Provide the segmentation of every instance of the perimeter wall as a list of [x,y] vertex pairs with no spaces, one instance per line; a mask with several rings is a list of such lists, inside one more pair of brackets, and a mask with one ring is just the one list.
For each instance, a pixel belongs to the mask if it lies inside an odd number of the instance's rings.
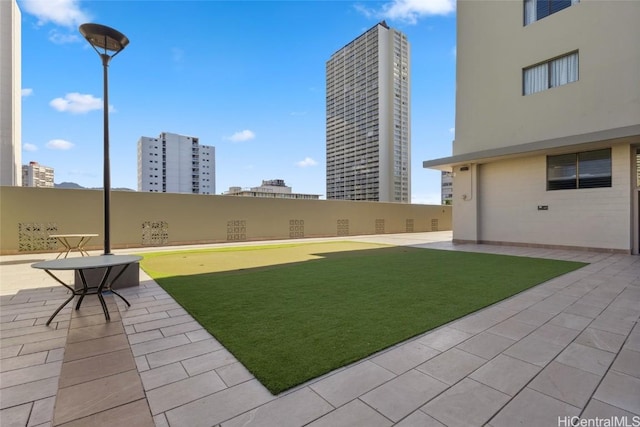
[[[269,199],[227,196],[111,191],[111,249],[125,248],[282,239],[438,231],[451,230],[451,206],[419,205],[373,202]],[[101,235],[91,240],[86,248],[90,250],[103,248],[103,193],[99,190],[15,187],[0,187],[0,254],[56,251],[58,244],[49,234],[95,233]]]

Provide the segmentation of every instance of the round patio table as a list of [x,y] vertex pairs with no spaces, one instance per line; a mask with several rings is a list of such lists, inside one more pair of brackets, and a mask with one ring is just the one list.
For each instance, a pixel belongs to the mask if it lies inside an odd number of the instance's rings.
[[[119,297],[129,306],[131,305],[124,297],[112,289],[112,285],[118,280],[126,269],[131,265],[141,260],[142,256],[132,255],[101,255],[82,257],[58,259],[31,264],[32,268],[42,269],[59,283],[71,291],[72,295],[53,313],[46,323],[48,326],[55,316],[76,296],[80,296],[75,309],[78,311],[83,300],[86,295],[90,295],[97,294],[105,315],[106,321],[110,321],[110,316],[105,302],[102,293],[107,291],[111,292]],[[51,271],[71,270],[78,271],[83,287],[78,290],[56,277]],[[94,269],[104,269],[105,271],[98,286],[88,286],[85,276],[85,271]],[[114,267],[121,267],[120,271],[116,274],[114,278],[110,279],[109,276]]]

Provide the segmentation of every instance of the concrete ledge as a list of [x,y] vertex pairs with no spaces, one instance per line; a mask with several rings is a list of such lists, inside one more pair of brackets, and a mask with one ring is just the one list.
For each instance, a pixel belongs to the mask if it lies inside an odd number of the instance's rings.
[[[118,289],[139,286],[140,281],[139,278],[139,263],[134,263],[129,265],[122,275],[118,278],[117,282],[113,284],[112,289]],[[85,276],[88,286],[98,286],[105,272],[105,268],[101,268],[97,269],[93,269],[85,271]],[[76,271],[74,277],[74,289],[82,289],[82,282],[78,271]],[[120,271],[120,267],[114,267],[110,274],[110,278],[115,277]]]

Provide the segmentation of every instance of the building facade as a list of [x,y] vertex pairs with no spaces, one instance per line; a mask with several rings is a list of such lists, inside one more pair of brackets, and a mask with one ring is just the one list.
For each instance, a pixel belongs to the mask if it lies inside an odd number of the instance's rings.
[[50,167],[42,165],[32,160],[29,164],[22,166],[22,186],[29,187],[47,187],[54,188],[54,169]]
[[525,0],[504,2],[480,1],[458,1],[457,16],[457,65],[456,136],[451,157],[425,161],[424,167],[453,171],[453,236],[456,241],[484,242],[578,248],[638,253],[640,240],[638,158],[640,154],[640,25],[640,2],[564,1],[543,1]]
[[215,147],[199,144],[199,138],[164,132],[156,138],[142,136],[138,142],[138,191],[149,192],[203,194],[215,194]]
[[384,21],[376,25],[332,55],[326,63],[326,199],[362,200],[407,203],[411,202],[411,115],[410,44],[404,34],[389,27]]
[[276,198],[285,199],[312,200],[319,200],[319,195],[300,193],[293,193],[292,188],[286,185],[284,180],[280,179],[274,179],[272,180],[263,180],[261,185],[257,187],[252,187],[248,189],[244,189],[236,186],[230,187],[228,191],[223,194],[226,195],[249,197]]
[[21,148],[21,13],[15,0],[1,0],[0,5],[0,185],[21,186],[22,171]]

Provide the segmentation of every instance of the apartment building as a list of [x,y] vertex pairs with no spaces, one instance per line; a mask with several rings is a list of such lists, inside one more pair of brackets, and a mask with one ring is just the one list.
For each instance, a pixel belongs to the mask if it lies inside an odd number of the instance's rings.
[[326,199],[337,199],[411,203],[411,123],[410,98],[411,94],[410,63],[410,45],[405,34],[389,27],[383,20],[333,54],[326,63]]
[[22,165],[22,186],[29,187],[47,187],[54,188],[54,169],[50,167],[42,165],[32,160],[28,165]]
[[149,137],[141,137],[138,142],[138,191],[149,192],[203,194],[215,194],[215,147],[200,144],[197,137],[187,136],[171,133],[163,132],[157,138]]
[[21,186],[22,171],[21,148],[21,17],[20,10],[15,0],[1,0],[0,5],[0,185]]
[[228,191],[223,194],[226,195],[246,197],[278,198],[283,199],[314,200],[318,200],[320,195],[301,193],[294,193],[291,187],[286,185],[285,181],[282,179],[273,179],[271,180],[263,180],[261,185],[256,187],[252,187],[248,189],[236,186],[230,187]]
[[615,252],[638,253],[640,236],[638,159],[640,151],[640,1],[607,2],[596,0],[525,0],[502,2],[479,0],[457,2],[457,61],[456,136],[451,157],[425,161],[424,167],[453,171],[453,236],[455,241],[595,249]]

